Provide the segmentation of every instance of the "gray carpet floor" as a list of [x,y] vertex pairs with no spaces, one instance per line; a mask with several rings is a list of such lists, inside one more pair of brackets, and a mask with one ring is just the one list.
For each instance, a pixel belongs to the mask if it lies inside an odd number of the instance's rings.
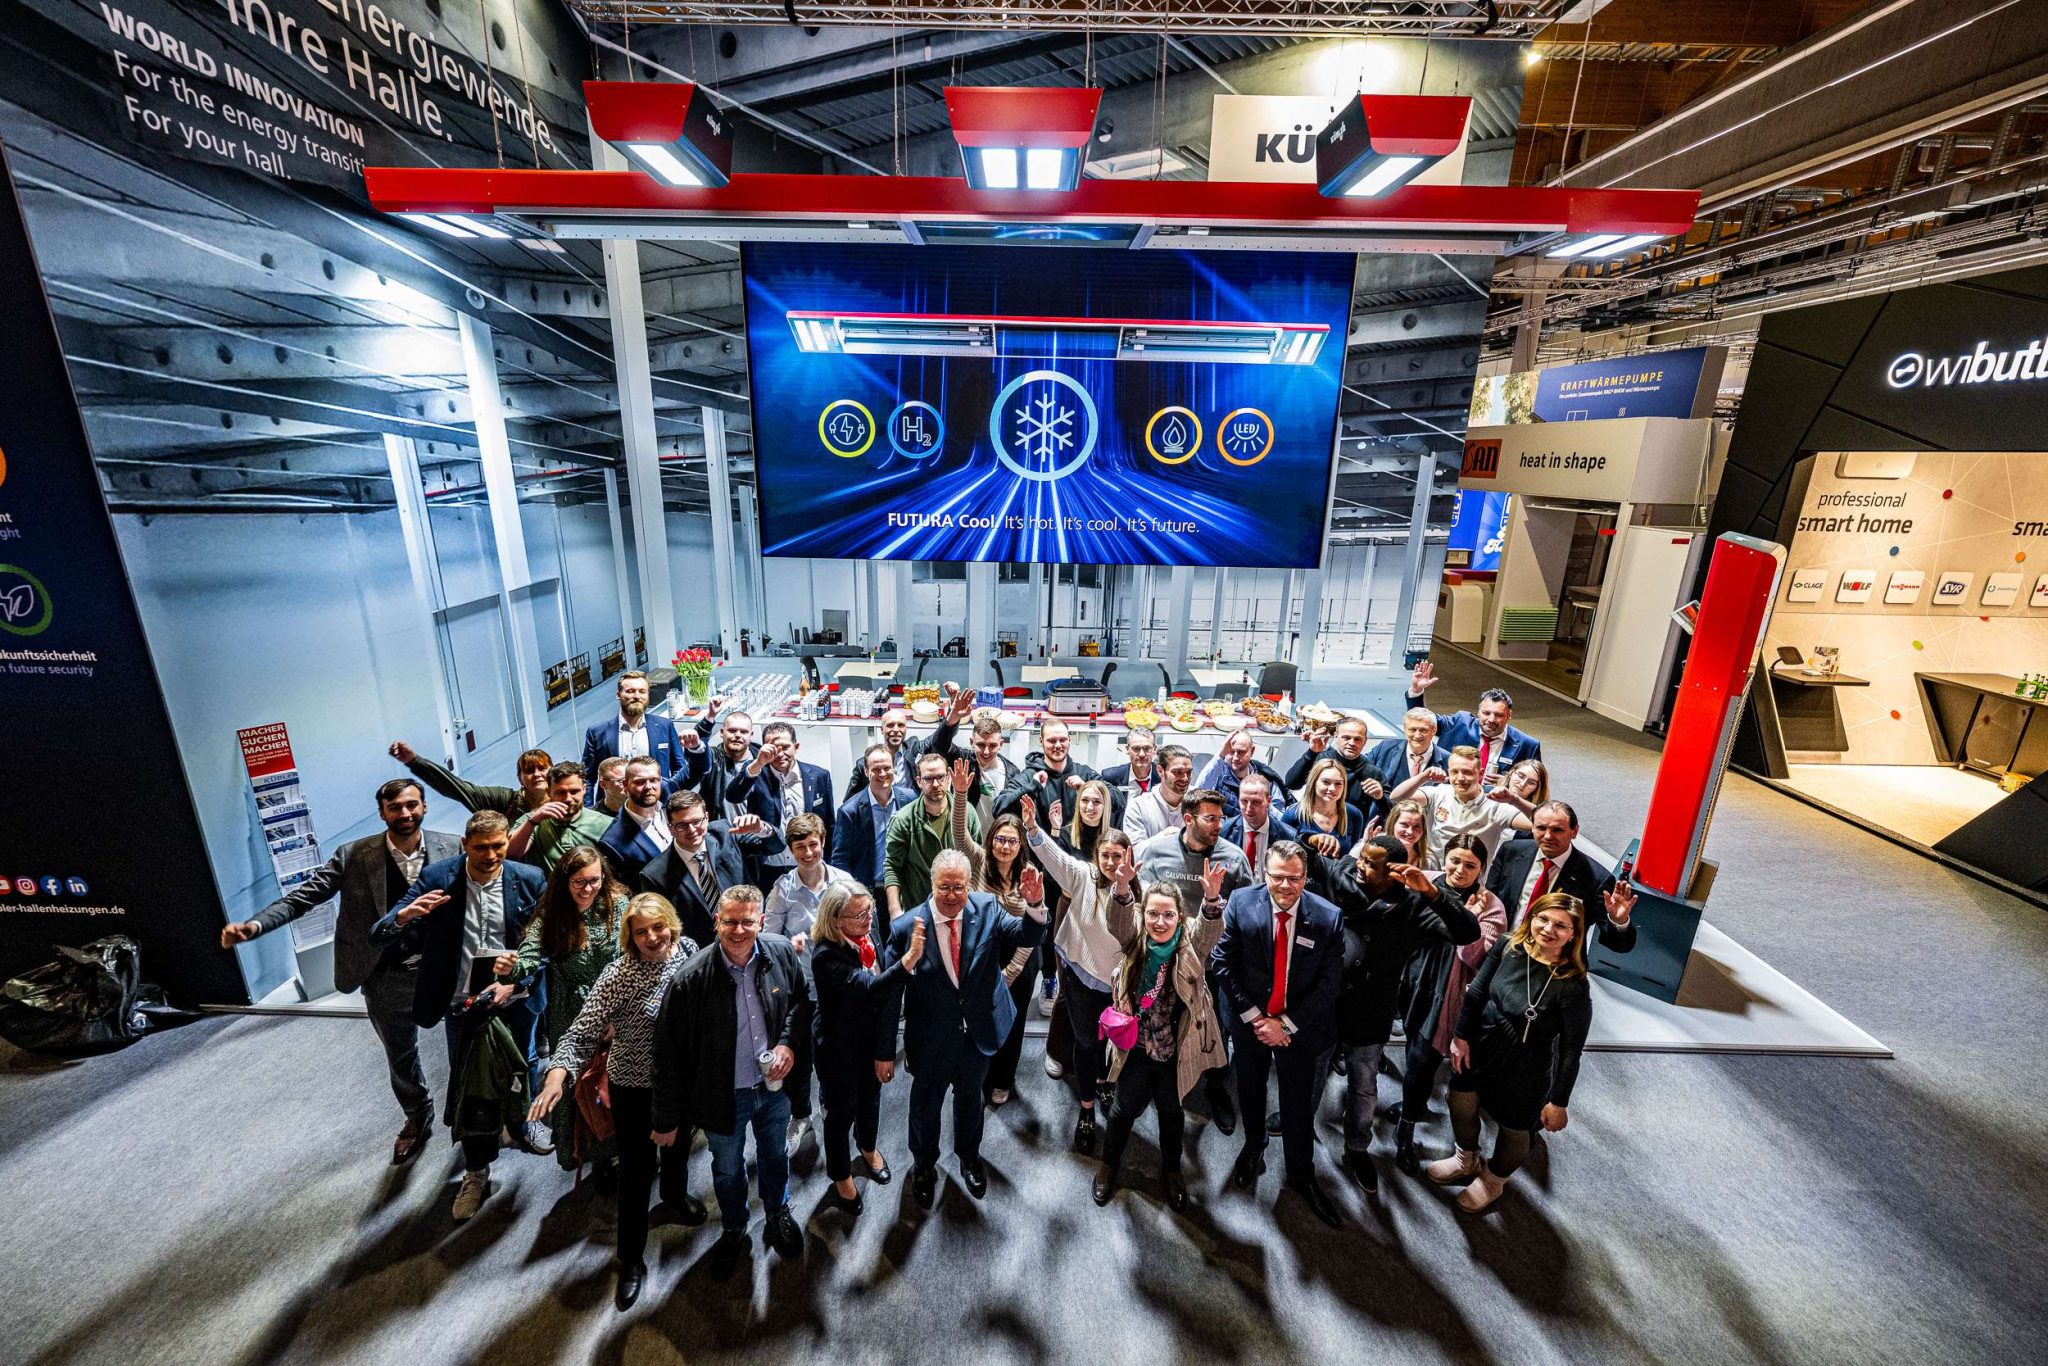
[[[1894,1061],[1604,1054],[1589,1056],[1566,1131],[1543,1144],[1495,1213],[1475,1220],[1387,1165],[1382,1199],[1368,1207],[1328,1169],[1351,1223],[1332,1234],[1279,1192],[1278,1161],[1254,1196],[1222,1188],[1237,1140],[1193,1130],[1190,1216],[1177,1220],[1159,1205],[1149,1119],[1127,1159],[1128,1190],[1106,1211],[1089,1202],[1090,1165],[1064,1151],[1072,1110],[1030,1046],[1021,1094],[989,1123],[990,1194],[978,1204],[950,1179],[933,1213],[917,1214],[900,1180],[870,1193],[863,1219],[814,1212],[826,1185],[807,1161],[792,1198],[811,1235],[800,1265],[761,1252],[728,1283],[707,1277],[708,1230],[657,1229],[647,1296],[628,1316],[610,1309],[610,1211],[543,1157],[506,1157],[484,1213],[458,1231],[446,1219],[458,1160],[446,1149],[395,1175],[384,1162],[395,1120],[373,1038],[362,1020],[218,1017],[98,1059],[59,1065],[0,1050],[0,1360],[23,1363],[889,1361],[2011,1362],[2042,1359],[2048,1335],[2048,1078],[2043,1078],[2048,920],[2040,911],[1742,778],[1728,781],[1708,849],[1724,866],[1709,914],[1722,928],[1897,1050]],[[1637,829],[1657,758],[1655,742],[1524,688],[1516,720],[1544,740],[1558,793],[1577,804],[1594,839],[1619,849]],[[1465,706],[1492,675],[1451,656],[1432,702]],[[905,1083],[885,1099],[883,1149],[904,1174]],[[1397,711],[1397,687],[1330,693]],[[698,1153],[692,1185],[706,1192],[709,1159]],[[1333,1093],[1323,1141],[1338,1145]],[[440,1047],[424,1050],[438,1088]]]

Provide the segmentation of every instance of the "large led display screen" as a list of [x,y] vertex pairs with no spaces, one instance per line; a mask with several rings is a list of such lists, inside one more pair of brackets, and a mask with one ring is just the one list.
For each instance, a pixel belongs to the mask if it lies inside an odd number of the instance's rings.
[[1102,250],[1047,247],[880,247],[754,243],[743,248],[755,448],[765,554],[806,557],[1315,568],[1319,562],[1354,266],[1350,255]]

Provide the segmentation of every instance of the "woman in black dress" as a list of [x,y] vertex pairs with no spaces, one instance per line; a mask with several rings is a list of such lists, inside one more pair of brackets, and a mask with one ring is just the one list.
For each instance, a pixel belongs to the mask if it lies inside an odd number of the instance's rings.
[[1483,885],[1487,853],[1485,841],[1463,833],[1446,840],[1444,872],[1434,876],[1444,891],[1459,898],[1480,924],[1480,939],[1460,946],[1442,938],[1423,938],[1405,966],[1403,1021],[1406,1038],[1402,1097],[1396,1131],[1396,1164],[1410,1175],[1420,1173],[1420,1158],[1414,1143],[1414,1127],[1425,1117],[1441,1066],[1448,1053],[1462,1009],[1465,988],[1506,928],[1506,910],[1500,899]]
[[849,1134],[862,1152],[861,1173],[877,1184],[889,1183],[892,1172],[877,1149],[880,1088],[894,1077],[898,1012],[893,995],[904,975],[915,970],[923,951],[922,922],[913,928],[910,946],[902,958],[884,967],[887,942],[873,935],[874,896],[866,887],[851,880],[831,883],[821,897],[811,932],[811,968],[817,1007],[813,1015],[815,1074],[823,1099],[822,1143],[833,1202],[855,1216],[865,1207],[854,1181]]
[[[1527,1155],[1537,1124],[1550,1132],[1563,1131],[1592,1012],[1584,949],[1585,909],[1576,896],[1550,892],[1534,901],[1522,923],[1494,945],[1465,992],[1463,1009],[1450,1054],[1453,1070],[1448,1101],[1457,1152],[1427,1165],[1426,1172],[1437,1184],[1465,1186],[1457,1198],[1461,1208],[1476,1213],[1492,1205]],[[1493,1153],[1483,1161],[1479,1152],[1482,1108],[1499,1126]]]

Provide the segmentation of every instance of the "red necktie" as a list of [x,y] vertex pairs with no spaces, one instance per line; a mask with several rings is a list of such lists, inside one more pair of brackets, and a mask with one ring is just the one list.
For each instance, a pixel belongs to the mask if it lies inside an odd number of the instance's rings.
[[1553,861],[1545,857],[1541,862],[1539,874],[1523,909],[1524,916],[1538,899],[1546,893],[1553,869]]
[[1488,771],[1491,745],[1490,739],[1482,738],[1482,745],[1480,751],[1480,764],[1482,775]]
[[1289,923],[1291,916],[1288,911],[1276,910],[1275,915],[1273,982],[1265,1013],[1270,1016],[1279,1016],[1285,1012],[1287,977],[1289,957]]
[[1248,829],[1246,853],[1255,878],[1259,873],[1259,868],[1257,848],[1258,831]]
[[869,936],[863,936],[855,942],[864,969],[872,971],[876,965],[876,955]]
[[957,916],[944,922],[948,931],[948,953],[956,986],[960,981],[960,960],[959,919]]

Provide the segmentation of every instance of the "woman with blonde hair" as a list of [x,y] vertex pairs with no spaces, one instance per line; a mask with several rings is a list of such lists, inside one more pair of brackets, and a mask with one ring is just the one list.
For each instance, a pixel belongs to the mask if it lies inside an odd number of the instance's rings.
[[[1521,924],[1495,943],[1468,986],[1450,1054],[1453,1072],[1448,1101],[1457,1151],[1424,1169],[1438,1185],[1462,1184],[1459,1206],[1474,1214],[1491,1206],[1526,1158],[1537,1124],[1549,1132],[1563,1131],[1568,1121],[1568,1105],[1593,1014],[1584,951],[1586,909],[1577,897],[1554,891],[1534,900]],[[1493,1154],[1482,1160],[1479,1150],[1482,1108],[1495,1122],[1498,1130]]]
[[[1430,846],[1428,834],[1428,806],[1415,798],[1403,798],[1392,803],[1388,810],[1384,832],[1396,836],[1409,851],[1409,862],[1426,869]],[[1368,837],[1382,832],[1379,821],[1374,821],[1367,829]]]
[[[1298,829],[1304,842],[1330,857],[1338,857],[1351,848],[1365,833],[1365,820],[1359,808],[1347,800],[1351,778],[1341,762],[1324,758],[1310,769],[1299,801],[1281,813],[1281,819]],[[1325,847],[1316,843],[1316,837],[1326,835],[1335,840],[1335,847]]]
[[[1020,916],[1026,915],[1020,877],[1028,864],[1024,829],[1017,815],[1005,812],[987,822],[980,844],[974,841],[967,826],[968,797],[974,775],[969,760],[956,759],[953,770],[954,799],[951,822],[951,846],[969,858],[973,888],[994,896],[1007,912]],[[1037,947],[1019,947],[1002,971],[1018,1013],[1009,1034],[992,1057],[983,1084],[985,1103],[996,1109],[1007,1103],[1013,1094],[1024,1041],[1025,1008],[1039,977]]]
[[1120,850],[1107,906],[1108,925],[1125,950],[1114,974],[1114,1008],[1137,1021],[1128,1047],[1113,1039],[1108,1077],[1115,1091],[1100,1169],[1092,1185],[1094,1203],[1105,1206],[1116,1190],[1123,1152],[1136,1119],[1150,1106],[1157,1111],[1163,1192],[1168,1207],[1179,1213],[1188,1199],[1180,1174],[1184,1131],[1183,1101],[1209,1071],[1228,1061],[1206,976],[1208,957],[1222,933],[1224,865],[1211,861],[1202,876],[1203,901],[1197,916],[1184,914],[1176,891],[1162,886],[1140,893],[1130,850]]
[[635,1303],[645,1279],[644,1255],[649,1219],[648,1196],[656,1180],[658,1151],[662,1202],[680,1223],[692,1226],[706,1222],[706,1206],[687,1192],[688,1143],[658,1150],[652,1139],[653,1039],[655,1024],[671,978],[698,949],[683,933],[673,904],[656,893],[633,896],[623,910],[614,947],[618,953],[591,988],[581,1010],[557,1042],[543,1086],[529,1110],[529,1122],[542,1121],[558,1109],[565,1093],[604,1044],[607,1027],[612,1031],[606,1067],[619,1159],[616,1306],[621,1312]]
[[878,1149],[880,1088],[893,1079],[897,1047],[897,992],[905,975],[916,969],[923,952],[923,921],[913,925],[909,949],[900,960],[885,964],[887,938],[873,935],[875,897],[865,885],[849,880],[829,884],[819,901],[810,934],[810,962],[815,1001],[813,1024],[815,1075],[823,1097],[822,1143],[832,1199],[851,1215],[859,1216],[865,1205],[854,1182],[849,1133],[861,1152],[860,1173],[876,1184],[888,1184],[892,1175]]

